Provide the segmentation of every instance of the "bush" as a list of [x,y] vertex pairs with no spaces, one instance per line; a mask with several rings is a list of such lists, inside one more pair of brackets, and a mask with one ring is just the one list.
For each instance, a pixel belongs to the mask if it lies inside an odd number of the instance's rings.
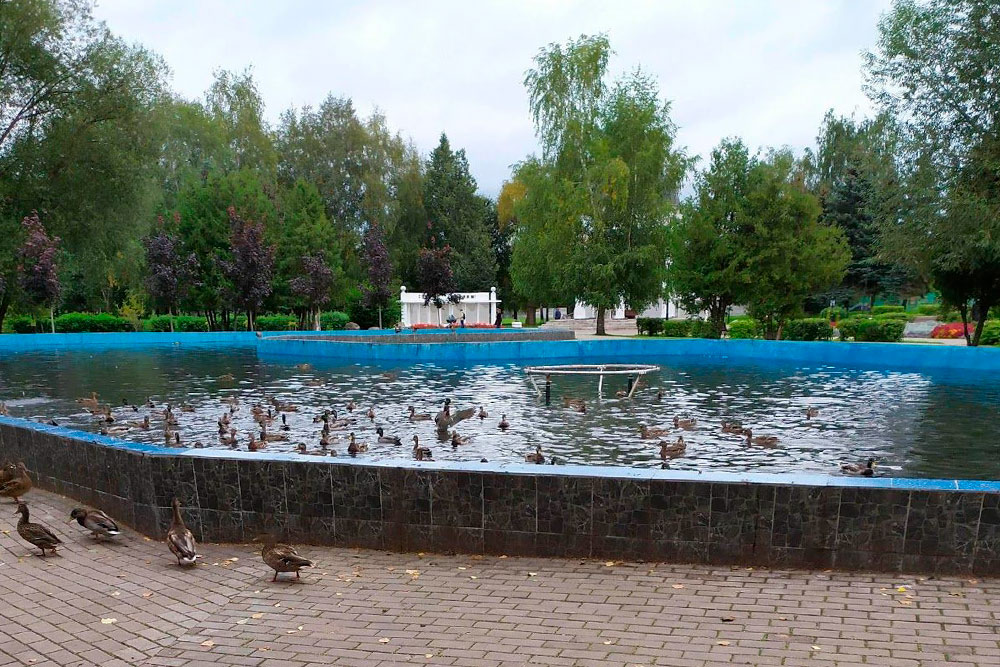
[[930,303],[926,304],[921,304],[916,307],[916,312],[920,315],[933,315],[937,314],[940,310],[940,304],[936,303]]
[[729,336],[730,339],[750,339],[758,337],[758,325],[756,321],[748,318],[731,321],[728,326]]
[[[206,318],[195,316],[173,316],[174,330],[178,332],[208,332],[208,323]],[[160,332],[170,332],[170,317],[165,315],[152,317],[145,321],[145,326],[149,331]]]
[[[377,308],[369,308],[365,306],[361,289],[353,288],[348,291],[345,299],[346,303],[346,311],[352,321],[358,324],[362,330],[379,325],[379,314]],[[382,327],[387,328],[393,328],[401,319],[401,307],[398,298],[392,298],[382,312]],[[460,307],[460,303],[456,308],[456,317]]]
[[900,305],[882,305],[878,306],[874,306],[871,311],[871,315],[876,315],[888,313],[900,313],[905,312],[905,307]]
[[39,331],[33,318],[26,315],[16,315],[5,318],[3,330],[7,333],[36,333]]
[[713,329],[711,322],[698,319],[689,319],[690,327],[690,331],[689,336],[697,338],[718,338],[718,332]]
[[842,340],[853,337],[856,342],[900,342],[905,328],[905,323],[895,320],[881,320],[874,318],[853,318],[838,324]]
[[782,337],[787,340],[804,341],[829,340],[832,335],[832,328],[828,319],[822,317],[818,318],[808,318],[791,320],[786,323],[782,331]]
[[298,318],[293,315],[279,315],[265,315],[256,317],[256,328],[260,331],[285,331],[298,329]]
[[962,322],[950,322],[952,323],[942,324],[935,326],[931,333],[931,338],[940,339],[954,339],[963,338],[966,330],[971,334],[975,326],[971,323],[963,326]]
[[961,320],[961,314],[956,310],[948,310],[944,311],[940,310],[939,311],[935,319],[939,322],[949,323],[959,321]]
[[821,310],[819,316],[830,321],[839,321],[843,319],[847,319],[849,317],[849,313],[846,308],[837,306],[835,307],[828,307]]
[[324,330],[343,330],[345,326],[350,320],[349,315],[343,312],[336,311],[326,312],[321,313],[320,318],[321,328]]
[[645,318],[641,317],[636,319],[638,333],[641,335],[655,336],[661,334],[663,330],[663,324],[664,320],[661,318]]
[[915,318],[915,315],[903,312],[888,312],[874,315],[874,319],[881,320],[887,320],[904,321],[902,322],[910,321]]
[[985,324],[981,335],[980,342],[981,345],[1000,345],[1000,319],[996,319],[992,320],[988,320]]
[[104,332],[125,332],[134,330],[131,323],[125,318],[105,313],[96,314],[72,312],[63,314],[55,318],[55,326],[57,333]]
[[668,319],[662,321],[661,334],[666,337],[680,338],[691,336],[691,320]]

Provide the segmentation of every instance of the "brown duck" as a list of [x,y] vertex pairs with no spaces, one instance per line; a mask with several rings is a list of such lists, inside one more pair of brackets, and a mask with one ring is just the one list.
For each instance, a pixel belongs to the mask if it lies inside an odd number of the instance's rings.
[[295,548],[289,545],[277,542],[273,536],[268,535],[258,538],[254,541],[260,541],[264,543],[261,553],[263,561],[275,571],[272,581],[276,581],[278,573],[295,572],[296,579],[300,578],[299,571],[304,568],[313,566],[313,561],[299,556]]
[[683,436],[678,436],[677,440],[672,443],[664,440],[659,443],[660,447],[660,458],[663,460],[678,457],[684,454],[686,450],[686,445]]
[[168,547],[177,559],[178,565],[193,565],[200,556],[196,551],[196,545],[194,537],[190,530],[186,527],[180,512],[180,501],[175,497],[172,502],[173,514],[171,525],[167,533],[166,540]]
[[0,486],[0,496],[13,498],[15,502],[20,502],[20,497],[26,494],[32,487],[32,481],[23,462],[16,463],[12,476]]
[[16,513],[20,513],[21,517],[17,525],[17,529],[18,533],[22,538],[40,549],[42,557],[46,556],[46,550],[51,550],[54,554],[57,545],[61,544],[61,540],[57,537],[46,527],[29,521],[29,510],[27,505],[19,501]]
[[72,510],[70,517],[70,522],[76,520],[79,525],[92,532],[94,538],[111,537],[119,535],[120,531],[115,521],[101,511],[79,507]]
[[419,461],[428,460],[432,459],[432,452],[429,448],[420,446],[418,436],[414,435],[413,438],[413,455],[415,459]]

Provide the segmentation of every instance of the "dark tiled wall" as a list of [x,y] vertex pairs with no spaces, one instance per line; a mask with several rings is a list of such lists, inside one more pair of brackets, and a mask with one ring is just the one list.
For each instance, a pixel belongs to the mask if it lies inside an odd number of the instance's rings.
[[718,564],[1000,574],[1000,493],[672,481],[540,474],[447,471],[405,467],[371,467],[343,463],[221,459],[140,453],[30,428],[0,424],[0,458],[25,461],[38,485],[95,506],[151,537],[161,538],[169,523],[171,497],[180,497],[188,525],[200,540],[246,542],[262,532],[276,531],[297,542],[383,549],[700,562]]
[[446,333],[412,333],[386,334],[366,336],[352,335],[322,334],[311,335],[305,334],[268,336],[276,340],[311,340],[360,344],[441,343],[467,342],[556,341],[575,340],[575,333],[571,330],[543,330],[539,329],[519,330],[505,329],[492,331],[484,329],[465,329],[458,328]]

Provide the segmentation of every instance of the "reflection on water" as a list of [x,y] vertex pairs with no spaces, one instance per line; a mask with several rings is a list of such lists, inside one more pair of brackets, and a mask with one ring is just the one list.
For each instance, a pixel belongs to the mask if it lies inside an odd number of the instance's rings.
[[[885,475],[1000,479],[1000,387],[986,378],[952,377],[905,372],[694,361],[682,364],[676,358],[635,360],[661,364],[661,371],[650,374],[632,402],[613,398],[626,379],[610,379],[602,402],[596,400],[597,377],[562,376],[554,378],[551,407],[540,401],[520,367],[509,365],[458,367],[424,364],[399,367],[316,363],[311,367],[297,367],[297,360],[261,362],[253,349],[146,348],[95,352],[50,352],[7,355],[0,359],[0,399],[7,402],[12,416],[56,420],[69,427],[95,431],[100,426],[74,399],[94,391],[113,406],[121,421],[138,421],[150,411],[141,406],[148,396],[157,404],[191,404],[194,412],[177,412],[182,441],[217,446],[217,420],[226,409],[222,397],[239,396],[242,408],[233,416],[243,450],[254,426],[249,407],[268,398],[296,405],[299,411],[287,413],[290,441],[268,444],[268,450],[292,450],[300,441],[317,450],[320,430],[312,418],[327,407],[346,415],[345,405],[353,399],[359,406],[353,431],[371,448],[363,457],[378,459],[409,456],[408,449],[376,444],[375,425],[409,444],[414,433],[433,449],[437,460],[517,462],[538,443],[548,457],[566,463],[659,467],[657,441],[639,438],[639,424],[667,427],[675,415],[697,420],[697,428],[684,434],[687,454],[670,462],[674,469],[837,472],[840,462],[878,458]],[[459,408],[483,405],[490,417],[463,421],[456,430],[471,441],[455,450],[438,440],[430,422],[412,423],[405,417],[408,404],[419,412],[436,413],[447,396]],[[742,437],[720,433],[722,419],[737,419],[760,435],[778,436],[777,448],[747,447]],[[162,421],[148,431],[134,430],[118,437],[162,445]],[[587,413],[579,414],[561,406],[564,395],[587,400]],[[512,428],[502,433],[496,425],[504,412]],[[138,414],[118,407],[123,400],[140,405]],[[335,448],[344,455],[346,432],[339,432]],[[806,407],[819,408],[818,417],[806,419]],[[363,416],[369,407],[375,407],[375,423]],[[663,390],[663,401],[656,402],[656,389]]]

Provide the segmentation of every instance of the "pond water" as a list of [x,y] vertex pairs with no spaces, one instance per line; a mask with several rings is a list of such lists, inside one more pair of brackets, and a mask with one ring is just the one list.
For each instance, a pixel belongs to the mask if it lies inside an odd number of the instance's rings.
[[[4,355],[0,360],[0,401],[6,402],[11,416],[55,421],[68,427],[96,432],[102,426],[74,400],[94,392],[114,407],[117,427],[153,412],[142,405],[149,397],[160,411],[166,403],[173,403],[183,444],[219,447],[217,419],[229,409],[222,399],[236,396],[241,407],[232,417],[243,451],[252,431],[259,432],[251,414],[251,405],[272,399],[298,407],[286,413],[289,441],[268,443],[268,451],[294,450],[298,442],[319,450],[320,426],[312,418],[328,408],[357,420],[349,429],[334,432],[333,448],[344,457],[350,430],[370,449],[359,456],[369,459],[408,458],[413,434],[440,460],[517,462],[538,443],[547,457],[561,463],[650,467],[661,465],[657,440],[640,438],[639,425],[669,428],[674,416],[698,421],[692,430],[669,429],[668,441],[684,435],[686,453],[668,462],[671,469],[839,473],[839,464],[877,457],[881,475],[1000,480],[1000,384],[983,377],[793,365],[743,364],[672,358],[634,360],[660,364],[631,401],[617,399],[614,392],[624,388],[625,378],[608,378],[603,401],[597,401],[597,377],[554,377],[551,406],[541,401],[520,366],[356,365],[261,361],[253,348],[145,348],[126,350],[37,352]],[[412,404],[418,412],[436,414],[447,397],[457,409],[483,406],[490,416],[465,420],[454,428],[469,442],[455,449],[439,440],[432,422],[409,422],[406,408]],[[721,433],[721,420],[738,420],[758,434],[778,437],[774,447],[747,446],[743,437]],[[118,438],[163,445],[163,422],[154,417],[150,430],[130,429]],[[377,444],[376,425],[403,441],[404,447]],[[564,396],[587,401],[585,415],[564,406]],[[512,427],[504,433],[497,425],[504,413]],[[364,416],[370,406],[376,411],[374,423]],[[345,408],[352,399],[359,407],[350,415]],[[138,405],[138,412],[121,407],[122,401]],[[806,409],[817,408],[817,416],[807,420]]]

